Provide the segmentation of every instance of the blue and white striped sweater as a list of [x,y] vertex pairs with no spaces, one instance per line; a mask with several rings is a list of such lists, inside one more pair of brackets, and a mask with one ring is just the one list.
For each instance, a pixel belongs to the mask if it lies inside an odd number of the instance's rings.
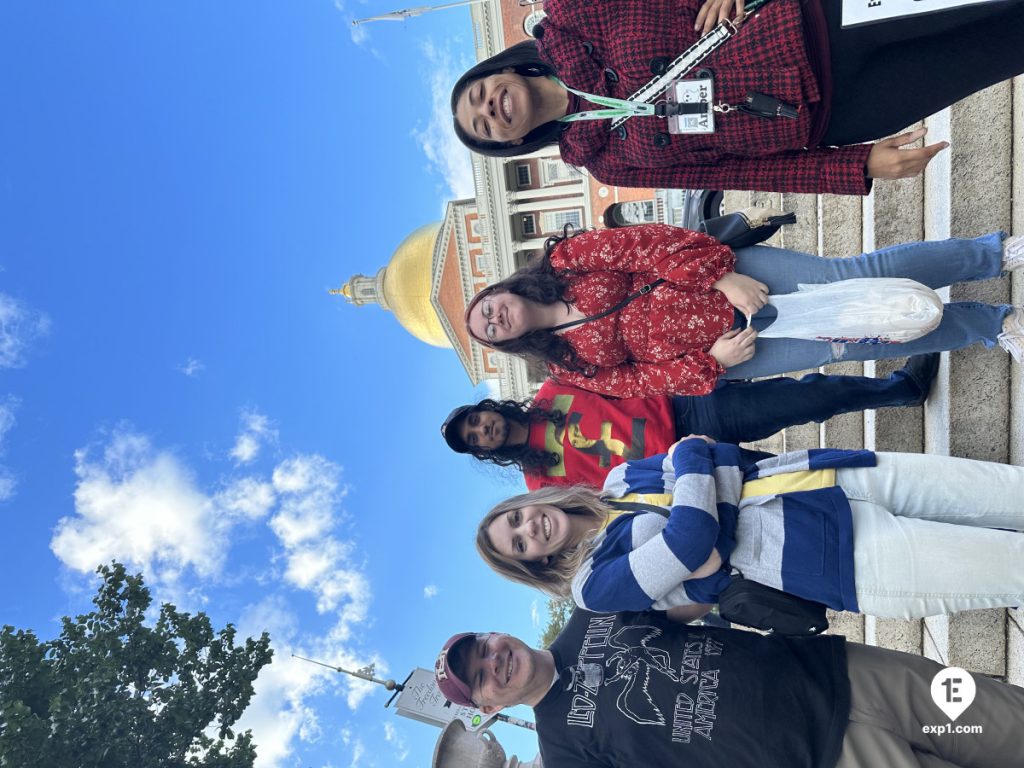
[[[605,483],[605,494],[616,499],[631,494],[666,494],[672,498],[669,519],[657,514],[625,515],[613,522],[595,541],[594,549],[572,582],[575,602],[594,611],[660,609],[695,603],[713,603],[729,581],[732,568],[740,569],[747,577],[841,609],[858,610],[853,580],[852,529],[850,507],[840,488],[830,488],[741,499],[744,482],[798,471],[875,465],[873,452],[818,449],[785,454],[743,467],[738,447],[726,444],[708,444],[697,438],[680,443],[671,456],[661,455],[626,463],[612,470]],[[700,580],[689,576],[709,558],[714,547],[726,562],[721,571]]]

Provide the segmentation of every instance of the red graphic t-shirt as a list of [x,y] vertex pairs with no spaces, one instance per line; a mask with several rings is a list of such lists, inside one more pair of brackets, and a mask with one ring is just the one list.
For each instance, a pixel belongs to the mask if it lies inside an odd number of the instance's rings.
[[584,483],[600,489],[608,472],[623,461],[645,457],[666,451],[677,440],[671,398],[664,396],[641,398],[608,399],[587,391],[548,381],[539,389],[536,399],[548,401],[551,408],[566,413],[566,423],[559,427],[549,422],[531,424],[528,439],[530,447],[556,453],[562,458],[557,465],[525,474],[526,485],[531,490],[550,485],[570,485]]

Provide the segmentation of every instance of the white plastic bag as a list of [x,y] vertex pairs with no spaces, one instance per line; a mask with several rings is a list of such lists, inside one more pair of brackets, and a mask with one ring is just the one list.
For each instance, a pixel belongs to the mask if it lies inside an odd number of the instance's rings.
[[906,278],[860,278],[825,284],[799,285],[798,292],[769,297],[769,303],[778,309],[778,318],[758,335],[762,338],[789,338],[856,343],[902,343],[922,337],[936,328],[941,320],[944,305],[935,291],[920,283]]

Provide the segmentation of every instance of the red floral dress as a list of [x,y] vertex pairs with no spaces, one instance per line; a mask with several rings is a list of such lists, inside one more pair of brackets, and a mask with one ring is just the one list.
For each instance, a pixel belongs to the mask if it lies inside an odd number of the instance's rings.
[[711,392],[724,368],[707,352],[716,340],[734,325],[734,308],[713,284],[734,267],[735,257],[731,250],[708,235],[671,226],[657,224],[586,232],[560,243],[552,252],[551,263],[557,270],[569,270],[567,299],[587,316],[598,314],[659,277],[667,280],[647,295],[639,297],[617,312],[568,330],[563,335],[584,362],[598,366],[593,378],[552,364],[550,369],[560,382],[610,396],[623,397],[676,394],[701,395]]

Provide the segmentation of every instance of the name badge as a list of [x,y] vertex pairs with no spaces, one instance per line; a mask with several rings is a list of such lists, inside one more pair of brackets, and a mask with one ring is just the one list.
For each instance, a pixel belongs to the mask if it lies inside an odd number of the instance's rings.
[[667,114],[668,133],[677,134],[709,134],[715,132],[713,82],[711,78],[677,80],[666,90]]

